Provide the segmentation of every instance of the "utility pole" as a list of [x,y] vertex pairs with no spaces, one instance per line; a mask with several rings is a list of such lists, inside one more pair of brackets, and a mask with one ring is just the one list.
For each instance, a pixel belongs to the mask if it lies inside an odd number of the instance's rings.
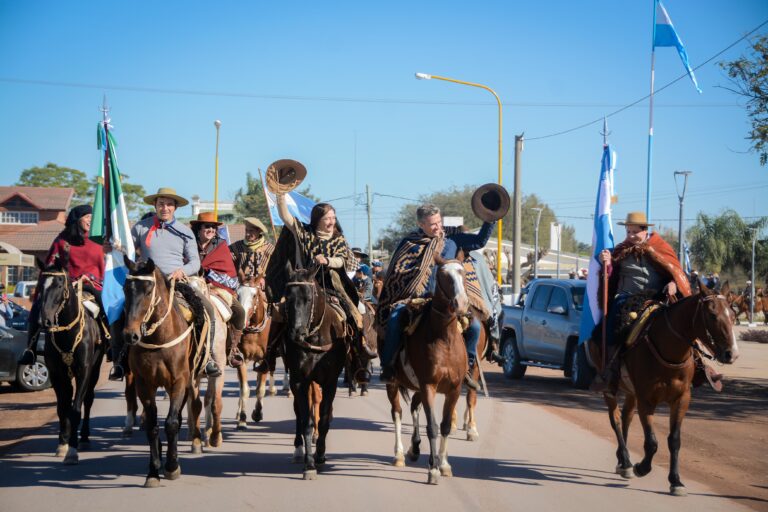
[[749,327],[755,327],[756,325],[754,322],[754,311],[756,283],[755,282],[755,249],[758,230],[757,228],[750,228],[753,232],[752,252],[751,271],[750,301],[750,310]]
[[[679,216],[678,239],[678,250],[679,260],[682,266],[684,262],[683,231],[683,212],[684,198],[687,185],[688,176],[693,173],[691,171],[675,171],[674,175],[676,190],[679,200]],[[678,183],[677,176],[680,176],[681,174],[684,178],[682,193],[678,192]]]
[[[514,185],[513,202],[513,258],[512,267],[513,303],[517,301],[521,290],[521,274],[520,255],[521,233],[521,155],[523,148],[523,141],[524,135],[515,135]],[[498,247],[499,255],[503,247]]]
[[371,263],[373,261],[372,244],[371,204],[371,198],[370,189],[369,185],[366,185],[366,205],[368,225],[368,244],[367,248]]
[[534,265],[533,269],[534,275],[534,279],[538,278],[538,258],[539,236],[539,227],[541,215],[543,208],[539,207],[533,207],[532,210],[537,212],[537,215],[535,223],[535,230],[534,253]]
[[561,226],[558,221],[553,224],[557,230],[557,274],[556,278],[560,280],[560,273],[561,269],[560,264],[561,242]]

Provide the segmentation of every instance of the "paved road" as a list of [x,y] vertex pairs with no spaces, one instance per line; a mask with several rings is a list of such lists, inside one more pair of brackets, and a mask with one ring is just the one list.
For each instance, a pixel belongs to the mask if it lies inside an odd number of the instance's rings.
[[657,466],[647,478],[625,481],[613,473],[615,445],[538,406],[507,399],[480,399],[478,411],[480,442],[466,442],[462,430],[451,436],[448,453],[455,477],[442,479],[438,486],[427,486],[426,457],[403,469],[390,466],[394,442],[387,398],[379,385],[366,397],[347,398],[345,389],[335,400],[335,417],[328,439],[329,460],[317,481],[302,481],[300,465],[291,464],[293,419],[291,401],[283,396],[267,397],[264,422],[241,433],[235,430],[236,387],[234,373],[228,369],[225,391],[225,442],[222,448],[192,456],[187,442],[180,443],[182,476],[178,481],[163,481],[159,489],[142,489],[149,455],[143,432],[136,432],[132,439],[120,439],[124,408],[119,384],[110,383],[99,391],[94,409],[92,452],[82,452],[78,466],[64,466],[53,456],[56,446],[55,432],[47,429],[11,449],[0,461],[0,509],[7,511],[66,510],[157,510],[160,506],[207,511],[252,509],[283,510],[311,507],[316,510],[397,510],[403,508],[449,511],[514,509],[521,510],[606,510],[618,507],[622,512],[655,510],[749,510],[684,477],[690,495],[684,499],[667,495],[666,468]]

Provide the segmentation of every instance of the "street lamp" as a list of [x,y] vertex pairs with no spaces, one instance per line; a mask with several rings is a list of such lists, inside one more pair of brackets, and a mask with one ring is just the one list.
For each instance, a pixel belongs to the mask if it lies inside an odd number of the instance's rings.
[[216,129],[216,139],[215,162],[215,178],[214,201],[214,220],[218,221],[218,186],[219,164],[218,154],[219,144],[219,134],[220,128],[222,124],[220,120],[215,120],[214,125]]
[[[415,73],[416,79],[423,80],[427,80],[436,79],[469,86],[482,88],[493,94],[498,104],[498,184],[502,187],[502,104],[500,98],[494,90],[487,86],[480,84],[434,75],[423,73]],[[498,244],[497,249],[497,281],[500,286],[502,282],[501,262],[502,244],[502,231],[503,219],[499,219],[497,233]],[[513,215],[513,226],[516,231],[520,230],[519,220],[518,216],[519,208],[515,208]],[[514,248],[516,256],[519,263],[519,248],[515,246]],[[520,200],[515,192],[516,197],[515,201]],[[516,278],[513,274],[513,279],[519,279],[519,274]]]
[[[679,199],[679,224],[678,233],[679,255],[679,260],[682,266],[684,262],[683,231],[683,206],[688,177],[693,171],[674,171],[674,178],[676,187],[676,191]],[[681,194],[678,190],[678,183],[677,176],[683,176],[684,178],[682,192]]]
[[539,235],[539,226],[541,215],[543,208],[539,207],[534,207],[530,210],[536,211],[537,215],[535,223],[535,230],[534,253],[534,279],[538,278],[538,257]]

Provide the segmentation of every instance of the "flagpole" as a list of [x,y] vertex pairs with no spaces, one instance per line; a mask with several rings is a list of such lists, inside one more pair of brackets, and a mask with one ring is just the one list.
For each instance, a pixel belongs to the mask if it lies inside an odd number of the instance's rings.
[[215,161],[215,177],[214,200],[214,220],[218,222],[218,187],[219,165],[218,151],[219,147],[219,133],[221,125],[222,124],[220,120],[215,120],[214,123],[216,130],[216,138]]
[[651,61],[650,84],[649,119],[649,130],[647,156],[647,172],[646,195],[646,216],[649,223],[651,222],[651,200],[652,178],[652,156],[653,134],[653,109],[655,68],[655,48],[657,0],[653,0],[652,48]]
[[277,240],[276,230],[271,210],[269,206],[269,201],[268,194],[264,180],[262,172],[259,167],[258,170],[263,191],[265,196],[265,200],[267,204],[267,208],[273,233],[274,239]]

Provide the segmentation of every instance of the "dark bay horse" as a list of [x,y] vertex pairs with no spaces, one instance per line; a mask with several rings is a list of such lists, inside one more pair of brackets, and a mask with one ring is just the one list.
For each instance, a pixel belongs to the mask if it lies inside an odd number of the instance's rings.
[[[738,348],[733,329],[733,313],[729,307],[725,296],[716,293],[700,283],[700,292],[657,310],[650,319],[646,330],[639,340],[626,351],[622,358],[622,377],[620,389],[627,394],[620,414],[617,397],[605,391],[604,397],[609,410],[609,418],[618,442],[616,472],[628,479],[633,474],[642,477],[652,470],[652,460],[658,446],[653,427],[653,418],[657,406],[665,402],[670,408],[670,431],[667,441],[670,454],[670,467],[668,477],[671,495],[682,496],[687,493],[679,475],[679,451],[681,444],[681,424],[690,404],[692,379],[694,374],[694,354],[699,341],[718,362],[732,364],[738,358]],[[638,412],[645,436],[643,461],[632,466],[626,442],[629,428],[636,407]],[[599,365],[599,348],[591,341],[590,354]]]
[[[387,394],[391,404],[391,412],[395,427],[396,440],[394,466],[405,466],[402,439],[402,409],[400,403],[400,393],[407,401],[408,389],[416,391],[412,399],[411,410],[413,421],[413,433],[408,455],[410,461],[416,461],[420,455],[419,406],[423,404],[427,421],[427,434],[430,446],[428,483],[437,484],[440,476],[452,476],[452,470],[447,458],[447,442],[451,429],[452,418],[460,395],[463,380],[468,368],[466,349],[457,318],[466,314],[469,306],[465,285],[465,270],[460,260],[446,260],[436,257],[437,269],[436,291],[419,324],[411,335],[404,334],[404,348],[399,352],[395,365],[395,379],[387,385]],[[439,453],[436,444],[438,433],[434,410],[436,393],[445,394],[440,432],[441,438]]]
[[[42,290],[40,294],[40,325],[47,330],[44,355],[56,397],[59,422],[59,434],[57,456],[64,456],[64,464],[78,464],[78,452],[79,443],[85,446],[89,443],[89,426],[90,412],[94,399],[94,389],[99,377],[100,369],[106,347],[101,341],[100,327],[97,322],[86,310],[83,304],[83,279],[72,282],[66,269],[66,262],[57,258],[54,264],[42,271]],[[78,442],[78,428],[80,428],[80,439]]]
[[[333,401],[337,390],[338,380],[347,358],[347,349],[344,339],[346,326],[329,303],[323,286],[324,274],[320,274],[320,283],[317,278],[321,267],[293,270],[291,263],[286,263],[286,273],[288,277],[284,293],[285,347],[283,357],[289,372],[291,388],[294,396],[294,408],[296,423],[294,462],[304,462],[303,476],[305,480],[314,480],[317,476],[317,466],[326,463],[326,437],[330,427]],[[317,424],[318,434],[315,455],[311,451],[313,429],[310,406],[311,383],[318,383],[322,392]]]
[[[245,281],[238,289],[238,299],[246,313],[247,323],[238,347],[245,361],[237,370],[240,389],[240,394],[236,419],[238,420],[237,430],[242,430],[246,429],[246,412],[250,391],[247,375],[247,364],[252,362],[256,365],[262,362],[265,358],[270,329],[272,321],[269,311],[269,306],[265,292],[253,282]],[[265,386],[269,371],[257,372],[256,404],[250,418],[255,422],[260,422],[263,418],[263,407],[262,403],[265,395]]]
[[165,477],[170,480],[177,479],[181,473],[178,458],[178,435],[181,423],[181,414],[190,388],[193,384],[193,368],[199,368],[200,364],[195,361],[196,351],[192,340],[194,324],[187,322],[173,301],[175,282],[168,283],[151,260],[144,263],[134,263],[126,258],[126,264],[131,272],[124,285],[125,297],[125,321],[123,334],[129,349],[129,364],[135,379],[136,390],[145,412],[145,429],[150,447],[150,464],[144,487],[158,487],[160,480],[159,471],[162,464],[162,445],[159,433],[156,399],[157,388],[164,387],[170,401],[169,410],[165,423],[165,432],[168,445],[164,470]]

